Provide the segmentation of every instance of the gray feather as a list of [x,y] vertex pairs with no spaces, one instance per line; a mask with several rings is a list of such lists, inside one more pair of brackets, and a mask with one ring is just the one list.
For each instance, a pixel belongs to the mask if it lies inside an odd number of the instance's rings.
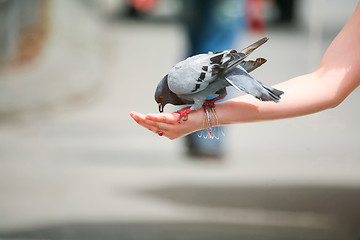
[[245,69],[240,66],[237,66],[235,70],[232,73],[225,77],[225,78],[229,83],[230,85],[235,86],[236,89],[241,90],[252,95],[257,98],[263,101],[272,101],[277,102],[280,100],[280,96],[284,93],[282,91],[275,89],[256,80],[248,74],[248,73]]
[[267,37],[265,37],[261,39],[245,48],[240,51],[240,52],[245,54],[247,56],[250,54],[259,47],[268,41],[270,39]]
[[245,69],[248,73],[252,72],[254,70],[259,67],[266,62],[267,62],[267,60],[263,58],[258,58],[254,61],[250,60],[248,61],[244,61],[240,63],[240,66]]

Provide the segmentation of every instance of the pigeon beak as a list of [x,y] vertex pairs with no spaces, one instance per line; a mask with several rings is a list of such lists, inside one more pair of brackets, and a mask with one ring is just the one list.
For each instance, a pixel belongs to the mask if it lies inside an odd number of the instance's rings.
[[159,112],[162,113],[164,109],[164,106],[160,103],[158,103],[159,108]]

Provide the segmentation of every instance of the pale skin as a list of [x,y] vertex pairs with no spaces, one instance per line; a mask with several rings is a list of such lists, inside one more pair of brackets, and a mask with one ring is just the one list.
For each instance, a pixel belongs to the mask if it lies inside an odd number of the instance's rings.
[[[280,103],[268,102],[263,102],[249,95],[239,97],[222,102],[216,104],[215,108],[219,121],[219,125],[223,125],[241,123],[280,119],[300,116],[314,113],[338,106],[351,92],[359,86],[360,82],[360,4],[359,2],[354,12],[346,24],[328,48],[316,70],[308,74],[302,75],[278,84],[274,87],[285,92],[282,96]],[[190,112],[187,121],[183,121],[179,124],[177,120],[180,114],[176,113],[146,114],[146,115],[134,111],[129,114],[138,124],[157,134],[160,132],[170,139],[175,139],[186,135],[203,128],[203,120],[204,114],[203,109]]]

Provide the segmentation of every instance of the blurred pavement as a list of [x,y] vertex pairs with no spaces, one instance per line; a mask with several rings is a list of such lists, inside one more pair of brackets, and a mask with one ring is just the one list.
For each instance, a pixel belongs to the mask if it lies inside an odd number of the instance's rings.
[[[56,110],[34,115],[28,113],[0,124],[0,239],[208,239],[354,239],[360,231],[360,156],[358,136],[360,129],[359,89],[352,93],[338,108],[299,118],[232,126],[228,132],[228,156],[222,161],[197,161],[184,156],[181,139],[172,141],[154,134],[136,125],[128,115],[131,110],[147,113],[158,111],[153,95],[156,84],[173,64],[184,57],[185,39],[180,26],[174,23],[169,24],[149,23],[134,21],[122,21],[105,27],[102,40],[103,58],[103,85],[93,97],[69,106],[60,106]],[[318,53],[309,53],[311,49],[307,24],[292,29],[273,27],[268,29],[269,42],[254,53],[250,58],[263,57],[269,60],[262,68],[254,72],[254,77],[268,84],[274,84],[311,71],[308,61],[319,62]],[[343,23],[324,14],[320,54],[322,54]],[[243,38],[239,49],[262,36],[248,35]],[[353,0],[352,5],[337,13],[342,16],[341,21],[345,21],[354,5]],[[329,8],[334,11],[339,6],[332,0],[324,12]]]

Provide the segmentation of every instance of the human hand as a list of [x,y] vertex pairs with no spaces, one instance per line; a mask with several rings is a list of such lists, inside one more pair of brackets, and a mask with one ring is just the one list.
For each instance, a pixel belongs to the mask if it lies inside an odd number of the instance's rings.
[[199,124],[201,117],[200,111],[191,111],[187,121],[181,121],[181,123],[178,123],[179,113],[171,113],[149,114],[146,115],[133,111],[129,114],[138,124],[151,131],[161,136],[163,135],[172,140],[189,134],[201,128],[201,123]]

